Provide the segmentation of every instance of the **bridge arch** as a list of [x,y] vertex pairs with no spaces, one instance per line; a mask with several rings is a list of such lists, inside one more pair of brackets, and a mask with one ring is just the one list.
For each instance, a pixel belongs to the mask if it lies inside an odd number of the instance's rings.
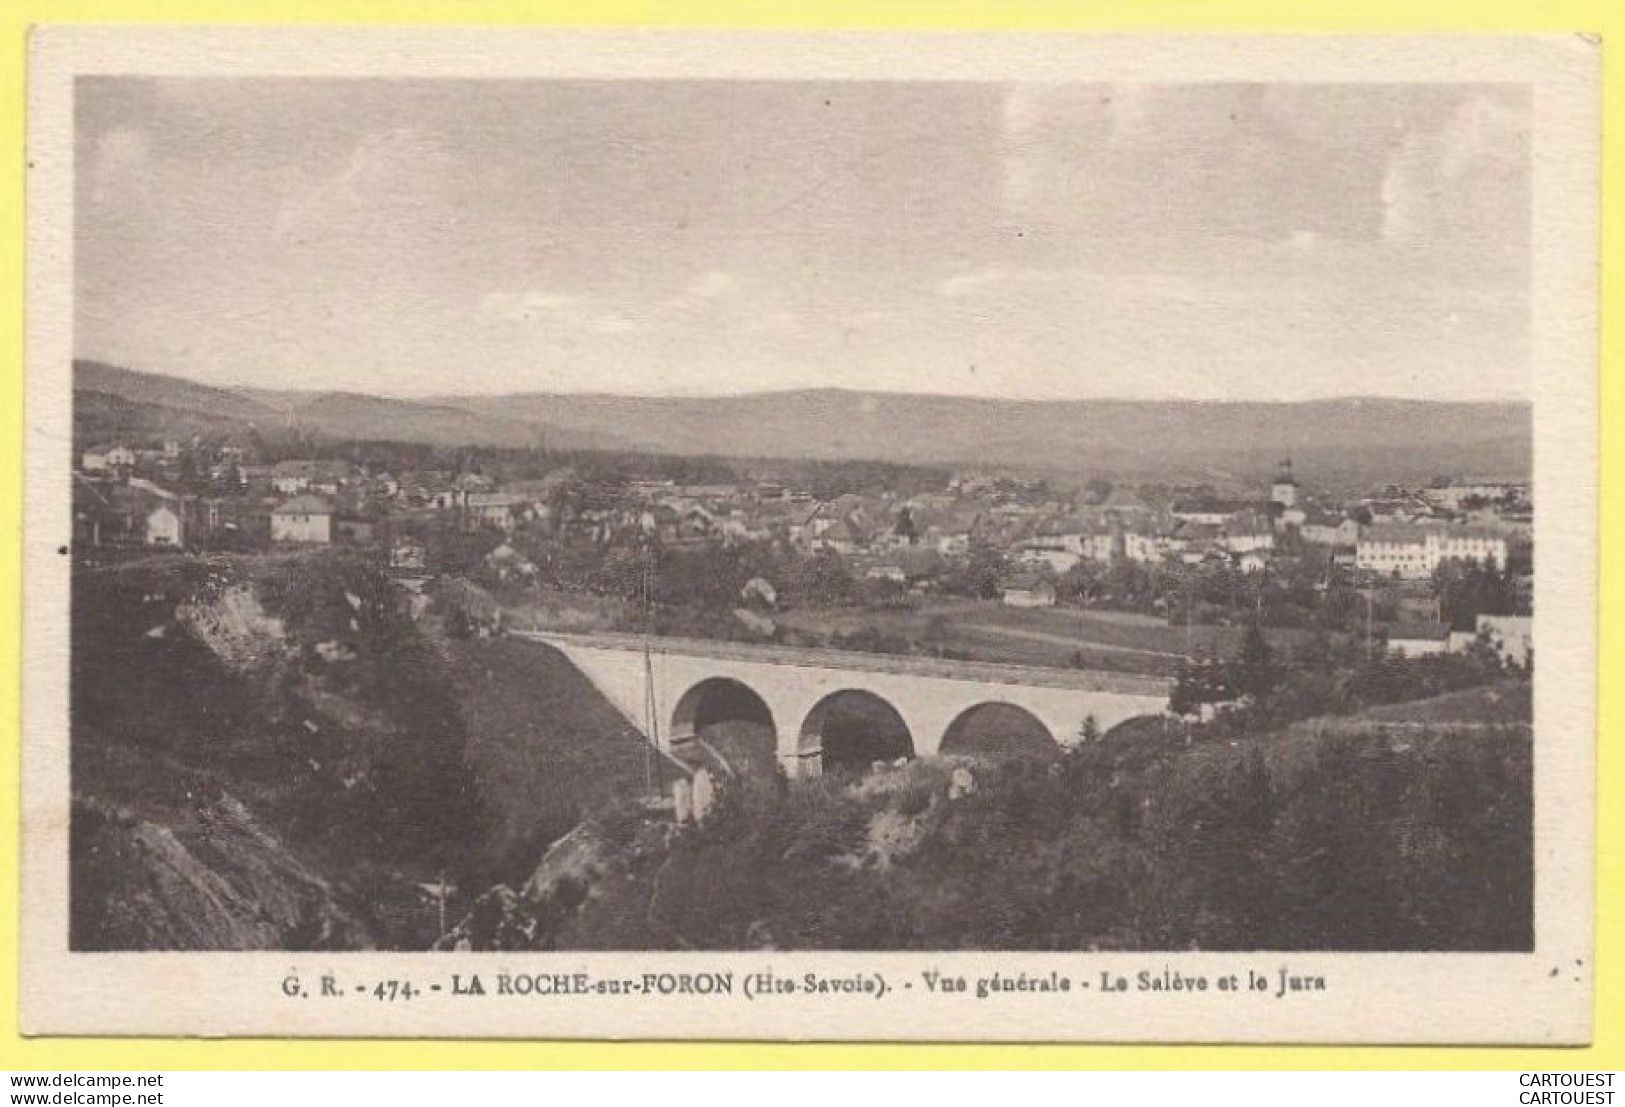
[[771,709],[763,696],[744,682],[731,677],[717,676],[700,680],[681,695],[673,709],[669,736],[672,743],[694,739],[702,729],[720,722],[739,721],[758,723],[774,729],[776,725]]
[[1165,736],[1170,728],[1170,716],[1164,713],[1152,715],[1148,713],[1129,717],[1105,730],[1102,738],[1127,739],[1137,739]]
[[939,747],[941,755],[1002,756],[1012,755],[1048,760],[1060,755],[1061,745],[1053,731],[1033,712],[1017,704],[1000,700],[990,700],[973,705],[960,712],[945,729]]
[[863,770],[876,761],[892,761],[916,756],[914,736],[902,714],[891,702],[875,692],[850,687],[824,695],[808,712],[798,733],[797,754],[806,763],[816,757],[820,770],[842,769]]

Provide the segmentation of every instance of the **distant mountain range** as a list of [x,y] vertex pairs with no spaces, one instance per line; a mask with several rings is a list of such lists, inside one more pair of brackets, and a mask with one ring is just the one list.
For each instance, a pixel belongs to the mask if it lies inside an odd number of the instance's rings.
[[422,401],[343,392],[310,393],[212,387],[181,379],[80,360],[74,367],[80,406],[120,400],[181,421],[303,427],[336,438],[398,440],[433,444],[637,450],[653,453],[989,466],[1047,472],[1215,480],[1255,480],[1286,456],[1318,482],[1424,481],[1442,473],[1525,477],[1531,465],[1532,413],[1528,403],[1466,403],[1354,398],[1292,403],[1088,400],[1047,402],[832,390],[813,390],[699,398],[527,393],[499,396],[445,395]]

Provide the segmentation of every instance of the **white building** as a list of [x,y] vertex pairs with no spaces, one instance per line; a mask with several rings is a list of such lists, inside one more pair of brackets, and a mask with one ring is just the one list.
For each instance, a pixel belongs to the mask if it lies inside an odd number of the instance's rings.
[[1296,506],[1298,499],[1298,483],[1292,473],[1291,462],[1289,458],[1282,462],[1281,470],[1272,482],[1270,496],[1271,502],[1285,509],[1291,509]]
[[1532,616],[1496,615],[1479,615],[1476,622],[1478,634],[1487,640],[1504,662],[1525,667],[1529,664],[1533,651],[1532,629],[1533,621]]
[[1267,525],[1233,525],[1227,528],[1219,540],[1219,544],[1230,553],[1238,555],[1256,551],[1269,551],[1274,549],[1274,533]]
[[1151,564],[1160,563],[1174,549],[1174,544],[1164,535],[1143,532],[1131,529],[1125,531],[1122,536],[1122,554],[1130,561],[1141,564]]
[[1171,515],[1180,522],[1209,526],[1222,526],[1234,516],[1249,510],[1253,505],[1240,501],[1207,499],[1177,500],[1170,509]]
[[1054,586],[1046,580],[1030,575],[1021,575],[1006,583],[1002,589],[1002,602],[1007,606],[1023,608],[1046,607],[1055,606],[1057,596]]
[[272,541],[278,543],[327,544],[332,541],[333,508],[325,500],[313,495],[303,495],[290,500],[273,510],[270,516]]
[[1269,555],[1262,549],[1250,549],[1235,556],[1236,567],[1245,573],[1256,573],[1264,571],[1269,566]]
[[1407,579],[1422,579],[1431,575],[1436,565],[1430,558],[1427,528],[1405,524],[1386,524],[1367,527],[1359,538],[1356,548],[1356,569]]
[[275,492],[287,495],[297,494],[310,486],[314,472],[313,462],[294,460],[286,460],[277,463],[273,468],[271,478],[271,486]]
[[1387,639],[1387,649],[1391,654],[1411,658],[1441,655],[1449,651],[1450,631],[1444,624],[1431,623],[1395,627],[1390,629]]
[[180,547],[183,543],[183,526],[180,512],[166,503],[155,507],[145,518],[145,541],[149,545]]
[[1439,542],[1439,562],[1452,560],[1473,561],[1492,565],[1498,570],[1504,569],[1507,562],[1508,550],[1506,537],[1502,534],[1483,527],[1445,527]]
[[466,495],[465,506],[471,517],[482,524],[499,528],[505,531],[512,531],[517,525],[524,505],[512,495],[499,492],[471,492]]
[[81,468],[87,472],[102,472],[119,467],[133,466],[136,461],[136,454],[130,448],[120,445],[104,445],[86,449],[81,458]]
[[1355,547],[1359,541],[1360,529],[1356,521],[1345,516],[1318,513],[1308,515],[1298,529],[1302,540],[1313,544],[1337,547]]

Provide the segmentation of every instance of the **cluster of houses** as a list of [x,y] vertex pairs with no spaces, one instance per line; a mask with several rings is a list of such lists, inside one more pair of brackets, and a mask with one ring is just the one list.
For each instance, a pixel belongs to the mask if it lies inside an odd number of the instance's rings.
[[399,477],[336,459],[296,459],[256,464],[245,448],[169,441],[157,448],[137,448],[121,444],[97,445],[82,452],[73,480],[75,542],[86,548],[128,546],[262,548],[268,546],[373,545],[393,535],[402,521],[452,513],[465,527],[491,526],[508,532],[547,513],[549,481],[526,482],[531,486],[499,488],[495,480],[481,474],[414,473]]
[[1505,570],[1517,546],[1530,540],[1532,512],[1527,485],[1517,482],[1443,483],[1416,491],[1389,486],[1344,503],[1307,493],[1284,461],[1265,494],[1253,499],[1222,499],[1209,495],[1147,494],[1123,485],[1074,499],[1058,501],[1047,484],[971,474],[956,476],[944,489],[909,495],[852,493],[821,501],[778,483],[685,484],[642,481],[629,488],[630,514],[621,520],[667,544],[767,540],[840,558],[858,577],[927,592],[950,566],[978,548],[995,552],[1010,569],[1001,589],[1005,604],[1026,608],[1054,605],[1057,579],[1081,563],[1228,567],[1243,573],[1267,572],[1274,563],[1313,547],[1353,574],[1386,581],[1423,581],[1449,560],[1472,561]]

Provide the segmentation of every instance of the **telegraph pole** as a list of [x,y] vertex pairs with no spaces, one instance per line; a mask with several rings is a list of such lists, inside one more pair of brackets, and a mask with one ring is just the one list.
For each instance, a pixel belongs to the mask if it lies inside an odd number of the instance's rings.
[[642,597],[645,617],[644,650],[646,732],[649,745],[646,758],[646,792],[657,799],[663,790],[659,762],[659,715],[652,661],[652,636],[654,577],[652,552],[642,574]]

